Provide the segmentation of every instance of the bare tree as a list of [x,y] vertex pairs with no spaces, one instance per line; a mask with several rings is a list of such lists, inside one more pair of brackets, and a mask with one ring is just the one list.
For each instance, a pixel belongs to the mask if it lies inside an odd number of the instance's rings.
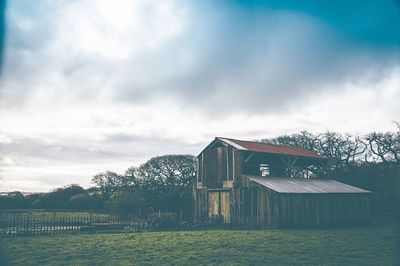
[[315,135],[307,131],[301,131],[299,134],[285,135],[272,139],[262,139],[261,142],[279,145],[282,145],[294,147],[299,147],[312,151],[318,152],[318,147],[319,139],[320,135]]
[[320,154],[328,159],[330,164],[331,170],[335,171],[340,169],[344,167],[348,167],[357,162],[361,159],[367,148],[367,146],[361,138],[357,136],[352,136],[348,134],[344,135],[337,133],[332,132],[328,132],[321,135],[318,140],[318,150]]
[[366,158],[367,162],[377,162],[381,161],[385,164],[400,164],[400,131],[398,132],[388,132],[384,133],[380,132],[374,132],[367,135],[366,139],[368,142],[370,152]]
[[325,170],[322,170],[318,168],[313,170],[315,172],[319,175],[325,175],[332,171],[336,172],[343,168],[348,167],[361,162],[367,149],[367,145],[359,136],[344,135],[333,132],[328,132],[321,134],[313,134],[307,131],[303,131],[298,134],[286,135],[280,136],[274,139],[263,139],[262,142],[268,143],[302,148],[316,152],[328,159]]

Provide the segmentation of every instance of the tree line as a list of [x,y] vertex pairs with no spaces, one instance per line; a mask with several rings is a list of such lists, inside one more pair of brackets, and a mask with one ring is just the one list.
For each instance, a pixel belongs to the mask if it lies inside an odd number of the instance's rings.
[[179,215],[179,219],[191,219],[191,196],[193,182],[196,174],[196,158],[191,155],[165,155],[152,158],[138,167],[129,167],[124,174],[119,174],[109,171],[99,173],[92,178],[93,187],[85,189],[75,184],[56,189],[48,193],[25,195],[18,191],[12,192],[5,196],[0,196],[0,209],[47,209],[107,211],[122,217],[147,217],[151,214],[160,212],[175,213]]
[[326,158],[326,162],[316,169],[311,169],[316,173],[313,177],[322,178],[332,178],[339,181],[366,189],[373,192],[373,200],[375,212],[381,216],[400,217],[400,215],[397,209],[400,204],[400,123],[394,122],[396,129],[395,131],[381,132],[374,132],[360,136],[359,135],[341,134],[334,132],[327,132],[319,134],[315,134],[305,131],[296,134],[284,135],[271,139],[263,139],[262,142],[281,145],[304,148],[316,152]]
[[[66,209],[77,210],[107,210],[124,217],[147,217],[153,213],[162,212],[175,213],[183,219],[190,220],[192,213],[192,186],[196,176],[196,158],[191,155],[166,155],[154,157],[137,167],[131,167],[122,174],[108,171],[97,174],[92,179],[93,188],[85,189],[76,184],[56,189],[48,193],[23,196],[21,192],[12,192],[5,196],[0,196],[0,209],[14,208]],[[388,132],[374,132],[361,136],[331,132],[316,134],[305,131],[289,135],[283,135],[276,138],[259,140],[267,143],[304,148],[318,153],[327,159],[324,164],[313,170],[316,178],[331,178],[372,191],[374,199],[375,211],[390,216],[396,216],[396,209],[400,202],[400,124],[396,123],[396,131]]]

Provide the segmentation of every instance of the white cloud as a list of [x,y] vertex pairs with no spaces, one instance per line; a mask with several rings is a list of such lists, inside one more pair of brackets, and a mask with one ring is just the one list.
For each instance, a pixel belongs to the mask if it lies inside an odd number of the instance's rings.
[[5,135],[1,134],[0,135],[0,144],[8,144],[13,142],[11,138]]
[[185,25],[185,16],[184,11],[179,9],[177,5],[174,1],[133,1],[127,0],[109,1],[105,0],[95,1],[86,1],[80,1],[70,2],[66,6],[59,10],[59,16],[55,23],[60,40],[64,40],[65,48],[70,49],[77,54],[85,54],[114,59],[125,59],[144,48],[151,47],[156,47],[167,41],[172,37],[180,33]]

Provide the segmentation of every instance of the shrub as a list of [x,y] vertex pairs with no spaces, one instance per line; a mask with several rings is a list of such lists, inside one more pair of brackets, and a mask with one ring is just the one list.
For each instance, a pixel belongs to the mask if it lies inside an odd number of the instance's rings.
[[175,229],[179,227],[180,225],[180,220],[179,216],[175,213],[161,213],[160,215],[156,214],[151,215],[148,219],[148,222],[151,227],[151,228],[160,229]]

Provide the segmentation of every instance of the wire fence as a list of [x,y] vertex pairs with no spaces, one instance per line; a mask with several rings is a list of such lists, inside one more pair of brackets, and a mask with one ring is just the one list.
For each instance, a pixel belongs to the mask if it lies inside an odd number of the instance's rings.
[[135,220],[119,220],[109,217],[96,217],[88,216],[86,217],[24,217],[20,218],[16,217],[6,218],[0,218],[0,237],[8,237],[26,235],[46,235],[69,234],[105,233],[116,233],[139,232],[147,231],[151,228],[146,222]]

